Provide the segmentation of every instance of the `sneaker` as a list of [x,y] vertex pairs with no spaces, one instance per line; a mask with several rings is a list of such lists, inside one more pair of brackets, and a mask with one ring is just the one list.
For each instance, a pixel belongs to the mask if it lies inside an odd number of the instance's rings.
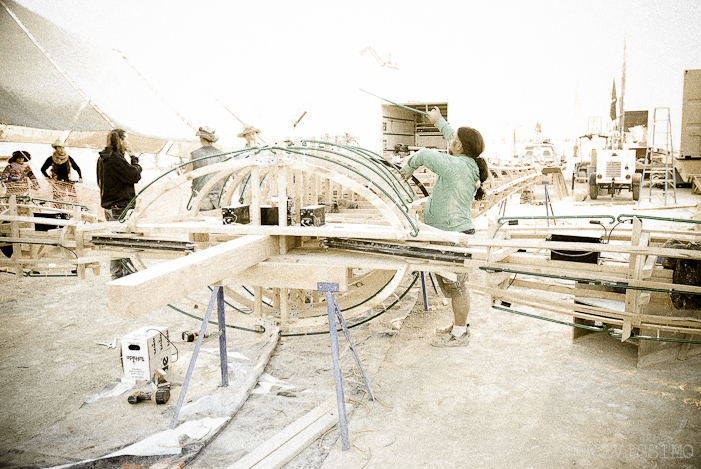
[[434,337],[431,341],[431,345],[435,347],[466,347],[469,343],[469,338],[470,334],[468,329],[462,336],[456,337],[451,334],[445,334],[440,336]]

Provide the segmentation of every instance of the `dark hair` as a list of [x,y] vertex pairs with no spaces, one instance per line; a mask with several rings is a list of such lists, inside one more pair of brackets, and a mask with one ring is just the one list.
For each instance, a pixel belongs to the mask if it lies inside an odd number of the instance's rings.
[[[480,132],[475,129],[468,127],[460,127],[457,132],[458,137],[465,155],[474,159],[478,166],[480,181],[482,183],[486,181],[489,175],[488,165],[485,159],[480,156],[484,151],[485,146],[483,138]],[[484,190],[480,185],[475,195],[475,200],[481,200],[486,195]]]
[[107,136],[106,147],[110,149],[112,153],[116,151],[116,152],[123,155],[127,150],[123,144],[123,140],[127,132],[122,129],[114,129],[109,132]]

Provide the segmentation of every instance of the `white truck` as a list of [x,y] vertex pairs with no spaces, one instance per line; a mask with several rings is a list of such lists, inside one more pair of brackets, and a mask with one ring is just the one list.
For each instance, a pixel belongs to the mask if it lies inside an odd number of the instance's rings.
[[642,175],[636,172],[636,150],[598,150],[591,158],[596,160],[592,162],[596,170],[589,175],[589,195],[592,200],[596,199],[603,190],[612,196],[620,192],[624,189],[631,191],[633,200],[639,200],[640,192],[642,181]]

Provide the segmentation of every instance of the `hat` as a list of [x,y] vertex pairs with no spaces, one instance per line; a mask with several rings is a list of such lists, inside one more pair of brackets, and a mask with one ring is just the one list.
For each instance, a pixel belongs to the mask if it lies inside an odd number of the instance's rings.
[[60,139],[58,139],[53,143],[50,145],[54,148],[59,147],[65,147],[64,141],[63,143]]
[[260,133],[260,130],[249,124],[245,124],[243,129],[241,133],[237,134],[239,138],[244,138],[246,134],[255,133]]
[[196,135],[196,136],[206,140],[212,143],[216,142],[219,138],[216,134],[215,130],[208,126],[203,126],[205,127],[200,127]]
[[8,163],[10,163],[17,159],[21,157],[25,159],[27,161],[31,160],[31,156],[29,152],[25,151],[21,151],[19,150],[14,152],[13,152],[12,156],[9,158]]

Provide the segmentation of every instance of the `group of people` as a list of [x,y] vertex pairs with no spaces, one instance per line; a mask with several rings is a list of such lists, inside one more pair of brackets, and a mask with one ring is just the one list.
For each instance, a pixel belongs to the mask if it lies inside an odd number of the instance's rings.
[[[39,184],[37,179],[28,163],[31,159],[31,154],[27,151],[19,150],[14,152],[8,161],[7,165],[0,176],[0,180],[3,182],[11,193],[26,193],[31,185],[32,189],[39,189]],[[40,170],[45,177],[53,181],[71,184],[75,182],[82,183],[82,173],[80,168],[72,157],[67,154],[64,144],[59,139],[52,144],[54,151],[45,161]],[[79,179],[76,181],[72,181],[72,169],[77,172]],[[50,174],[46,171],[51,170]]]
[[[436,108],[428,112],[429,121],[438,128],[448,142],[448,154],[432,149],[422,149],[410,156],[400,171],[407,181],[419,167],[424,166],[436,174],[437,178],[424,210],[424,223],[439,229],[471,235],[475,233],[471,213],[471,202],[484,196],[482,184],[488,177],[487,161],[481,156],[484,151],[484,142],[480,132],[470,127],[460,127],[455,131]],[[124,130],[116,129],[109,132],[105,149],[99,152],[97,164],[97,180],[100,191],[101,202],[107,221],[119,219],[135,196],[135,185],[141,179],[142,169],[137,156],[126,157],[129,147],[129,136]],[[470,295],[467,285],[467,274],[457,273],[453,278],[437,275],[438,283],[445,297],[450,298],[453,315],[452,323],[436,330],[432,345],[443,347],[466,346],[470,335],[468,317],[470,309]],[[43,175],[61,181],[70,181],[72,169],[78,173],[78,182],[82,182],[82,173],[75,161],[66,153],[62,142],[53,143],[54,151],[41,168]],[[210,126],[199,127],[196,136],[200,138],[201,147],[191,153],[192,170],[222,161],[221,150],[214,146],[219,137]],[[2,182],[15,182],[27,180],[36,188],[38,183],[27,162],[32,158],[27,151],[15,151],[2,175]],[[200,205],[200,210],[211,210],[219,208],[220,183],[210,189]],[[131,269],[125,259],[111,261],[110,269],[113,280],[129,274]],[[246,139],[246,147],[254,147],[259,130],[248,124],[238,136]],[[214,175],[210,174],[193,179],[192,184],[193,191],[197,191]],[[50,167],[51,175],[46,172]]]
[[[192,171],[205,166],[218,163],[222,161],[224,157],[219,155],[223,152],[213,145],[220,139],[214,129],[208,126],[198,128],[196,135],[200,140],[201,147],[191,153]],[[220,182],[210,189],[200,205],[200,210],[206,211],[220,208],[219,199],[223,182]],[[251,148],[257,144],[257,136],[261,131],[251,125],[244,125],[242,132],[238,134],[238,138],[244,138],[246,141],[245,148]],[[209,174],[192,179],[192,190],[198,192],[215,174]]]

